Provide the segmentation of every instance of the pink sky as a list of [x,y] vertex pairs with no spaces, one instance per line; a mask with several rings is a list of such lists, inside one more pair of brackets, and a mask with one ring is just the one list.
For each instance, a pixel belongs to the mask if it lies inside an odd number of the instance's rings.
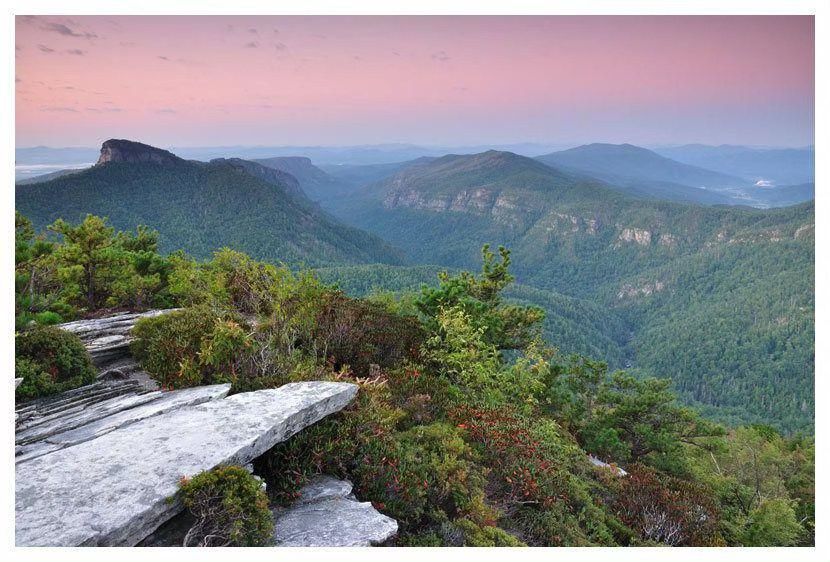
[[698,142],[790,146],[812,144],[814,128],[814,18],[801,16],[667,17],[613,16],[475,17],[99,16],[93,17],[23,16],[16,19],[16,146],[93,146],[110,137],[131,138],[163,146],[347,144],[405,142],[436,145],[523,142],[577,143],[598,141],[646,144]]

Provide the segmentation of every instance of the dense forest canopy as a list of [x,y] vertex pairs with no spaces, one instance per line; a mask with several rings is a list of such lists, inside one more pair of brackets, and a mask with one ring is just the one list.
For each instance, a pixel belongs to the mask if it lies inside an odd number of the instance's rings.
[[[542,338],[545,311],[506,297],[514,283],[512,255],[507,249],[483,247],[481,273],[463,271],[439,273],[435,282],[416,289],[352,299],[308,271],[296,272],[223,248],[206,260],[158,252],[158,233],[139,225],[134,231],[117,231],[104,219],[90,215],[79,223],[57,220],[45,235],[20,214],[16,215],[16,372],[41,382],[53,367],[39,351],[57,340],[41,325],[117,308],[180,307],[181,311],[142,320],[135,328],[134,355],[154,378],[170,389],[229,381],[233,392],[267,388],[298,380],[347,380],[361,385],[356,402],[344,411],[313,426],[256,461],[256,472],[265,475],[272,501],[290,502],[309,477],[320,471],[351,479],[357,494],[400,522],[398,545],[486,546],[559,545],[781,546],[814,544],[814,446],[812,438],[785,436],[769,425],[722,427],[677,401],[669,380],[611,370],[603,360],[559,352]],[[84,372],[83,352],[67,338],[59,352]],[[29,385],[26,393],[55,392],[61,388]]]

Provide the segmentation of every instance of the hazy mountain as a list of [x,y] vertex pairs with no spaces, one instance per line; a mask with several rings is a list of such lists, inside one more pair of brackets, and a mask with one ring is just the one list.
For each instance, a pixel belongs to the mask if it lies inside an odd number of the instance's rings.
[[657,182],[665,182],[699,188],[719,188],[740,186],[746,184],[746,180],[671,160],[647,149],[628,144],[619,145],[599,143],[594,143],[537,157],[538,160],[555,167],[584,173],[602,180],[623,185],[636,181]]
[[299,192],[291,179],[276,174],[253,163],[228,160],[205,163],[185,160],[167,151],[130,141],[113,140],[103,143],[98,163],[90,169],[42,183],[18,186],[16,190],[16,209],[31,219],[37,228],[42,228],[58,218],[74,221],[80,220],[88,213],[109,217],[113,225],[121,229],[132,229],[141,223],[160,231],[160,245],[164,251],[183,249],[196,256],[206,257],[215,249],[226,246],[243,251],[259,259],[314,264],[381,262],[396,263],[400,260],[395,250],[375,236],[343,224],[321,210]]
[[338,165],[324,165],[320,167],[330,175],[334,177],[342,183],[349,186],[352,190],[373,183],[390,176],[402,169],[412,165],[432,161],[434,157],[425,156],[420,158],[408,161],[379,164],[355,165],[344,164]]
[[[493,151],[474,155],[450,155],[409,166],[346,197],[331,202],[333,211],[344,220],[372,232],[402,248],[413,263],[475,268],[482,242],[510,246],[519,282],[597,304],[617,313],[630,332],[616,336],[630,345],[635,366],[650,374],[670,376],[688,401],[713,409],[714,415],[758,421],[764,419],[792,428],[812,423],[802,404],[812,404],[813,344],[814,207],[811,203],[769,211],[736,207],[694,205],[636,198],[608,187],[605,183],[557,170],[534,159]],[[763,388],[763,396],[752,388]]]
[[73,174],[78,173],[84,170],[83,168],[79,169],[64,169],[40,175],[29,177],[22,179],[16,179],[16,185],[28,185],[38,183],[40,183],[61,177]]
[[814,147],[796,148],[763,148],[729,145],[711,146],[696,144],[655,148],[655,152],[681,162],[740,177],[752,182],[765,181],[779,185],[798,184],[814,182],[815,156]]
[[291,175],[297,179],[301,188],[310,199],[317,201],[326,198],[342,194],[348,191],[348,187],[338,180],[314,165],[308,157],[294,157],[276,157],[254,160],[259,164]]

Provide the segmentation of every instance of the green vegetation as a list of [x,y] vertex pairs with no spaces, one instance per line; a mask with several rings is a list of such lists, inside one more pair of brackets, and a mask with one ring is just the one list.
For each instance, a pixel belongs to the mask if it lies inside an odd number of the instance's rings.
[[208,258],[215,249],[225,246],[239,250],[261,259],[292,264],[323,265],[376,262],[398,263],[396,252],[375,236],[342,224],[283,182],[273,183],[244,171],[232,162],[203,163],[178,159],[172,156],[165,164],[146,162],[139,163],[111,162],[80,172],[33,185],[16,186],[15,208],[29,217],[37,229],[42,229],[59,218],[77,222],[89,213],[108,217],[115,228],[126,229],[142,223],[159,232],[159,249],[165,253],[181,249],[198,258]]
[[[95,216],[78,225],[58,223],[62,238],[51,240],[34,234],[25,219],[18,217],[18,280],[33,273],[37,283],[18,283],[18,325],[27,326],[18,336],[16,371],[36,387],[53,368],[39,362],[44,349],[56,348],[54,366],[72,375],[84,364],[93,372],[80,343],[52,327],[34,326],[40,313],[60,309],[67,315],[99,313],[108,306],[137,307],[117,289],[127,283],[148,287],[141,303],[166,303],[183,309],[138,323],[134,350],[145,369],[167,387],[179,388],[223,381],[232,382],[232,392],[269,388],[299,380],[345,380],[361,386],[355,402],[340,413],[312,426],[255,461],[255,472],[265,477],[271,501],[289,502],[311,475],[324,472],[352,480],[357,496],[400,521],[399,544],[473,546],[562,545],[812,545],[814,518],[814,443],[806,437],[786,437],[767,425],[724,429],[677,402],[668,380],[609,371],[606,362],[561,353],[543,341],[544,311],[507,297],[513,281],[511,253],[484,247],[482,273],[441,273],[436,282],[413,291],[402,276],[398,292],[353,299],[309,273],[259,262],[231,249],[220,250],[203,262],[178,253],[163,258],[149,242],[156,234],[140,227],[134,236],[116,232]],[[197,519],[186,544],[261,544],[270,536],[272,524],[260,483],[241,468],[226,467],[183,482],[182,498]],[[590,319],[599,311],[551,294],[553,302],[572,303]],[[52,282],[61,269],[72,271],[75,286]],[[611,464],[611,469],[591,465],[589,453]],[[158,274],[157,282],[143,285],[136,280]],[[612,466],[621,466],[630,474],[618,477]],[[145,263],[157,264],[151,275],[140,265]]]
[[183,546],[201,546],[205,547],[228,546],[262,546],[268,544],[272,537],[274,523],[262,482],[241,466],[222,466],[202,472],[190,478],[183,478],[179,485],[179,497],[196,520],[185,536]]
[[24,379],[16,390],[16,400],[21,401],[65,391],[95,382],[96,373],[88,353],[78,337],[73,334],[53,327],[41,326],[19,333],[15,339],[15,377]]
[[[613,367],[633,366],[641,376],[669,376],[684,402],[701,408],[706,415],[731,424],[767,422],[788,433],[813,431],[814,319],[814,203],[772,210],[685,204],[634,198],[595,182],[558,172],[536,161],[508,153],[491,152],[469,156],[448,156],[406,167],[389,178],[344,198],[324,202],[337,216],[386,239],[404,251],[408,261],[460,270],[474,266],[482,241],[512,247],[518,285],[510,296],[543,308],[547,313],[546,338],[565,351],[587,354],[607,361]],[[367,288],[351,278],[366,274],[376,289],[397,290],[403,277],[418,278],[417,268],[363,268],[325,269],[323,275],[362,295]]]

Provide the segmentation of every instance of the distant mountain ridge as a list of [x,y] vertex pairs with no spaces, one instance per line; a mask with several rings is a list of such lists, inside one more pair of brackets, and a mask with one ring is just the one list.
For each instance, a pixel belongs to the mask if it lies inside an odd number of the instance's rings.
[[287,174],[276,173],[258,164],[233,159],[207,163],[185,160],[167,151],[132,141],[110,140],[103,144],[99,163],[89,169],[41,183],[16,186],[15,208],[31,219],[37,228],[42,228],[58,218],[75,221],[90,213],[108,217],[116,228],[127,229],[143,224],[160,231],[160,245],[163,251],[183,249],[198,257],[206,257],[224,245],[246,252],[256,258],[298,264],[316,264],[401,263],[396,250],[375,236],[343,224],[323,211],[298,191],[296,180]]
[[583,172],[593,176],[613,183],[622,181],[643,180],[659,182],[667,182],[700,188],[705,187],[732,187],[746,184],[746,180],[674,161],[647,149],[629,144],[617,144],[595,143],[535,157],[540,161],[555,167]]
[[791,148],[765,148],[730,145],[711,146],[696,144],[688,145],[656,148],[654,152],[681,162],[744,178],[753,183],[760,180],[771,181],[778,185],[793,185],[815,182],[815,152],[813,147]]

